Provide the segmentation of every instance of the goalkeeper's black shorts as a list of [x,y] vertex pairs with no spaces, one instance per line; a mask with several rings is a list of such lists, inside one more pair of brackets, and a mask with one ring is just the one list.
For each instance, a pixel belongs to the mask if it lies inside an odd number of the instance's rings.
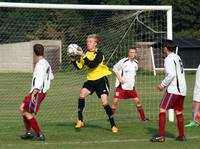
[[92,95],[95,91],[96,93],[99,99],[100,97],[101,99],[101,95],[105,94],[108,95],[109,93],[109,82],[107,77],[105,76],[97,80],[88,80],[84,83],[83,88],[84,88],[88,89],[91,93],[89,94]]

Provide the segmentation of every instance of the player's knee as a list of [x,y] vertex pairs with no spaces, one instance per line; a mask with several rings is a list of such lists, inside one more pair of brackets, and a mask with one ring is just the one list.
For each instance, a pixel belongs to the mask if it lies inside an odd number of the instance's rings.
[[104,99],[105,100],[101,100],[102,107],[103,106],[109,105],[108,104],[108,100]]
[[140,102],[136,102],[136,106],[139,107],[141,106],[141,103]]
[[167,111],[165,109],[161,108],[160,109],[160,113],[165,113]]
[[113,99],[112,105],[112,109],[116,109],[117,107],[118,101],[114,101]]
[[19,108],[21,115],[23,113],[24,109],[24,104],[21,104],[20,108]]
[[88,94],[89,96],[89,91],[83,88],[80,90],[80,96],[78,97],[85,98]]
[[139,99],[138,98],[134,98],[134,101],[137,107],[142,105],[141,104],[141,103]]
[[27,119],[32,119],[33,117],[33,115],[32,114],[28,112],[24,112],[24,116],[25,115]]
[[178,115],[182,114],[182,111],[177,110],[175,111],[176,115]]
[[112,104],[111,108],[114,109],[118,108],[117,107],[116,105]]
[[86,97],[85,94],[80,92],[79,98],[80,97],[81,98],[85,98]]
[[101,95],[101,102],[103,106],[109,105],[108,104],[108,98],[106,97],[109,97],[105,94]]
[[117,105],[118,101],[118,99],[116,98],[114,98],[112,104]]
[[19,107],[20,113],[23,112],[23,108],[21,106]]
[[102,101],[102,106],[104,106],[108,105],[108,101]]

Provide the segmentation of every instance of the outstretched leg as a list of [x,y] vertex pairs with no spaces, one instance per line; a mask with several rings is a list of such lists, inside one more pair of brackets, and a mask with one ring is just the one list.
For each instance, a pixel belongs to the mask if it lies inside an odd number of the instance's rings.
[[134,101],[138,111],[140,115],[140,119],[143,121],[147,120],[146,119],[145,113],[140,101],[138,97],[132,99],[134,100]]
[[101,99],[102,105],[104,108],[106,112],[106,113],[108,116],[110,122],[111,128],[113,133],[117,133],[118,132],[118,128],[116,126],[114,119],[112,110],[109,104],[108,105],[108,101],[107,97],[109,97],[105,94],[103,94],[102,96],[101,94]]
[[91,92],[87,89],[86,88],[82,88],[80,91],[80,95],[78,101],[78,120],[75,126],[75,128],[82,128],[84,126],[83,117],[83,113],[85,106],[85,99],[90,93]]
[[31,127],[33,129],[36,135],[35,140],[40,141],[44,141],[45,139],[44,135],[43,135],[39,126],[34,116],[33,117],[34,112],[36,114],[38,111],[41,103],[45,97],[46,95],[45,93],[41,93],[36,95],[36,102],[33,102],[31,98],[31,94],[25,98],[23,102],[20,107],[20,112],[23,118],[23,121],[26,128],[26,132],[24,136],[23,134],[21,137],[23,139],[32,139],[33,137],[33,135],[31,131]]
[[22,117],[24,125],[26,129],[26,133],[23,135],[21,135],[21,139],[25,139],[24,140],[28,139],[32,139],[34,136],[31,130],[31,125],[29,121],[26,117],[24,113],[24,103],[22,103],[20,107],[20,113]]

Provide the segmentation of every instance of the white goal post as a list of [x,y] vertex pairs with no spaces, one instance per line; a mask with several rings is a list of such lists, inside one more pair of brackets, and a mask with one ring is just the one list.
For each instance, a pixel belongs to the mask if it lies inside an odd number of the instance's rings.
[[[94,10],[165,10],[167,11],[167,15],[169,23],[169,32],[173,31],[172,30],[172,28],[170,28],[172,21],[172,6],[165,6],[147,5],[130,5],[132,6],[126,5],[87,5],[69,4],[48,4],[40,3],[42,4],[36,3],[16,3],[4,2],[0,2],[0,7],[5,7],[22,8],[33,8],[50,9],[77,9]],[[172,37],[172,34],[168,35]]]
[[[44,4],[34,3],[16,3],[4,2],[0,2],[0,8],[4,8],[2,7],[9,8],[23,8],[27,9],[31,8],[38,9],[62,9],[62,10],[66,9],[77,10],[139,10],[137,11],[144,10],[157,10],[166,11],[166,34],[168,39],[172,39],[172,6],[160,6],[148,5],[144,6],[134,5],[85,5],[67,4],[48,4],[42,3]],[[153,64],[153,70],[155,75],[156,73],[157,68],[155,68],[154,58],[153,55],[153,51],[151,47],[151,56]],[[170,110],[169,115],[169,121],[173,122],[174,120],[174,114],[172,110]],[[118,47],[117,46],[113,53],[115,52],[115,51]],[[144,25],[145,27],[145,24],[141,24]],[[111,55],[112,57],[112,54]]]

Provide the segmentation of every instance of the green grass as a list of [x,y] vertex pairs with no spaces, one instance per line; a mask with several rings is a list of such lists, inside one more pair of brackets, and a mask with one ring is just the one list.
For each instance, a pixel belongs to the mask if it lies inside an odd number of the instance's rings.
[[[95,149],[120,148],[129,149],[151,149],[164,148],[177,149],[182,148],[187,149],[191,148],[196,149],[200,144],[198,141],[200,139],[199,128],[194,128],[186,129],[186,135],[188,139],[186,142],[177,142],[173,139],[177,134],[176,123],[167,123],[166,132],[167,137],[166,142],[162,144],[149,142],[149,138],[153,135],[158,133],[157,123],[158,106],[163,94],[157,91],[156,87],[162,79],[163,75],[155,76],[149,75],[144,72],[139,72],[137,79],[137,91],[147,115],[152,121],[145,123],[140,122],[138,116],[134,103],[130,100],[120,102],[116,114],[116,122],[119,128],[119,134],[112,134],[104,111],[95,95],[88,97],[86,101],[86,108],[84,113],[84,117],[86,125],[81,131],[76,131],[74,128],[74,124],[76,120],[76,116],[77,98],[81,87],[86,77],[80,73],[56,73],[55,78],[49,91],[46,99],[42,104],[38,116],[38,120],[47,139],[45,142],[37,142],[20,140],[19,136],[24,133],[24,127],[19,114],[19,107],[24,97],[28,92],[30,88],[32,74],[18,73],[0,73],[0,80],[0,149],[6,149],[13,148],[17,149],[36,148],[44,148],[53,149],[57,148],[61,149],[71,148],[76,149],[80,148]],[[186,74],[188,90],[188,94],[185,100],[185,122],[191,119],[191,106],[195,74]],[[111,86],[111,91],[109,101],[112,101],[114,78],[113,76],[109,77]]]

